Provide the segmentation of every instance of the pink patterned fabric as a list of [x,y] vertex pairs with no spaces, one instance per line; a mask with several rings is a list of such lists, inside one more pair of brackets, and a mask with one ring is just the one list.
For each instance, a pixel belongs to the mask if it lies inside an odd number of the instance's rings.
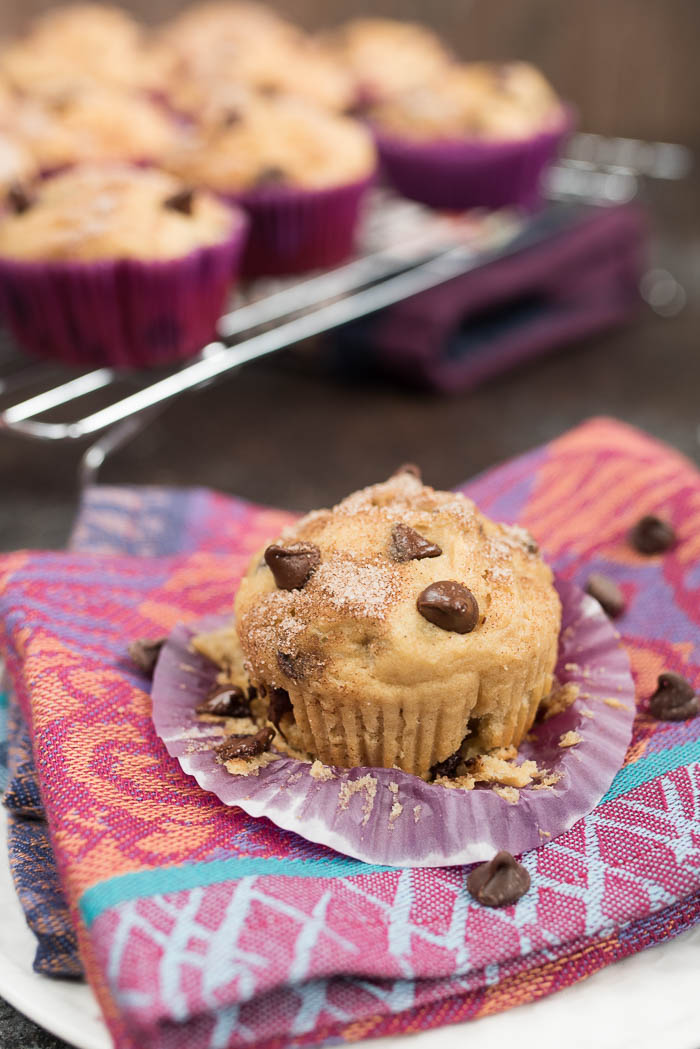
[[[300,1045],[416,1030],[493,1012],[564,987],[618,958],[676,934],[700,917],[700,721],[654,723],[644,704],[662,668],[700,682],[700,475],[680,456],[620,424],[599,419],[471,483],[467,489],[488,514],[530,527],[561,574],[582,582],[594,568],[617,578],[629,602],[620,626],[638,684],[638,716],[626,762],[599,807],[562,836],[523,857],[533,888],[517,905],[496,912],[483,909],[465,893],[467,869],[391,870],[354,862],[222,805],[185,777],[154,736],[144,683],[125,657],[126,642],[134,636],[162,634],[180,620],[226,611],[245,561],[287,517],[202,493],[151,493],[165,512],[146,511],[156,547],[175,556],[156,558],[17,553],[0,559],[0,609],[6,658],[33,734],[35,756],[54,848],[88,971],[119,1049]],[[664,557],[642,558],[625,543],[626,530],[644,512],[668,515],[680,536],[677,547]],[[146,506],[136,493],[117,489],[104,492],[105,535],[118,518],[127,540],[131,522]]]

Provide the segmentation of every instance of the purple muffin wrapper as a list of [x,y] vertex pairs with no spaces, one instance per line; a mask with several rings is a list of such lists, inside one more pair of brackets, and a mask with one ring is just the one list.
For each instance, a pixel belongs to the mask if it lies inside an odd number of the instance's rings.
[[[628,658],[618,636],[597,602],[567,581],[556,580],[564,611],[556,674],[560,683],[577,682],[581,694],[567,710],[535,727],[534,738],[520,746],[522,759],[535,759],[539,767],[562,775],[553,789],[521,789],[518,804],[512,804],[490,789],[456,790],[429,783],[396,769],[334,769],[334,779],[318,780],[310,774],[310,764],[284,757],[245,777],[233,776],[216,759],[213,748],[221,739],[221,730],[215,723],[199,721],[194,710],[214,683],[217,668],[189,648],[193,634],[221,625],[223,619],[176,627],[162,651],[154,674],[152,706],[154,726],[168,751],[204,790],[214,793],[225,805],[239,806],[253,817],[265,816],[278,826],[364,862],[402,867],[456,866],[488,859],[500,848],[519,854],[561,835],[600,801],[622,764],[630,739],[635,710],[635,693]],[[582,739],[578,745],[564,749],[558,745],[563,732],[576,731]]]
[[434,208],[448,210],[462,210],[476,207],[495,208],[512,205],[531,209],[540,201],[540,186],[543,172],[555,159],[574,125],[573,111],[565,109],[560,125],[525,139],[493,142],[472,139],[423,142],[392,136],[375,127],[373,129],[383,171],[388,180],[400,194]]
[[292,274],[336,266],[353,253],[363,200],[373,181],[374,175],[344,185],[315,190],[286,186],[272,186],[223,197],[243,207],[250,218],[251,228],[241,270],[245,277]]
[[240,211],[233,213],[233,229],[225,241],[198,249],[179,259],[150,261],[127,259],[88,262],[63,260],[42,262],[0,259],[0,313],[18,343],[30,353],[74,365],[105,365],[128,368],[146,368],[197,354],[215,335],[215,330],[241,262],[248,223],[246,216]]

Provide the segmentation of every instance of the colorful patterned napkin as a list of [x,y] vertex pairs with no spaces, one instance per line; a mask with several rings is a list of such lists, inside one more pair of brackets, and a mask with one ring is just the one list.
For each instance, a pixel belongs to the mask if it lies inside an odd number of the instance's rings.
[[[385,870],[354,862],[222,805],[187,779],[154,736],[142,679],[125,658],[128,639],[162,634],[180,620],[226,610],[247,557],[288,517],[205,493],[150,493],[174,513],[161,516],[134,490],[97,489],[103,512],[84,516],[82,527],[95,547],[104,533],[103,555],[11,553],[0,560],[2,643],[24,714],[31,724],[38,774],[56,859],[90,978],[119,1049],[299,1045],[413,1031],[486,1014],[545,995],[641,948],[671,937],[700,918],[700,723],[656,723],[644,710],[659,671],[670,668],[700,684],[700,475],[683,457],[620,424],[598,419],[474,481],[467,489],[488,514],[529,526],[562,575],[582,582],[591,569],[616,577],[629,602],[620,624],[637,680],[640,707],[627,760],[598,808],[563,836],[524,857],[534,888],[513,907],[491,912],[475,904],[465,891],[466,869]],[[625,543],[626,531],[642,512],[661,511],[673,521],[680,542],[670,554],[643,559]],[[168,557],[111,556],[115,528],[133,542],[135,517],[158,551],[165,519],[169,520]]]

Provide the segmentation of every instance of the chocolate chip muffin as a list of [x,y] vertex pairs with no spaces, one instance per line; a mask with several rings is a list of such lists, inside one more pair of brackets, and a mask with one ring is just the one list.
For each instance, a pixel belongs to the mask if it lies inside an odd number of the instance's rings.
[[548,569],[527,531],[491,522],[464,496],[428,488],[408,469],[386,481],[353,494],[332,509],[309,513],[255,558],[241,583],[235,602],[236,628],[250,683],[274,705],[277,716],[289,708],[305,750],[328,765],[395,767],[422,776],[460,750],[469,755],[520,742],[533,723],[539,703],[551,689],[560,621],[560,604]]
[[456,140],[466,138],[495,141],[504,140],[519,140],[554,127],[563,121],[563,109],[561,103],[543,75],[531,65],[521,62],[507,63],[456,63],[444,69],[439,76],[398,93],[374,106],[368,114],[374,125],[387,133],[421,141]]

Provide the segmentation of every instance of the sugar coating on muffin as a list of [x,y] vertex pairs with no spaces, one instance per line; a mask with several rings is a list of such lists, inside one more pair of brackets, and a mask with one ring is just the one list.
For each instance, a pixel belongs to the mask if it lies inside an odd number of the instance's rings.
[[450,61],[450,54],[437,36],[424,26],[414,23],[378,18],[358,18],[347,23],[323,37],[324,43],[353,74],[363,94],[370,99],[380,99],[419,85],[440,75]]
[[86,260],[131,258],[149,260],[179,258],[203,246],[219,243],[227,239],[240,219],[230,208],[205,191],[192,191],[171,175],[154,170],[107,166],[75,169],[46,179],[31,190],[27,206],[5,218],[0,225],[0,256],[20,260]]
[[405,471],[385,482],[355,493],[333,508],[308,514],[253,561],[235,599],[236,628],[250,680],[260,691],[287,695],[304,749],[327,764],[395,767],[423,776],[463,747],[470,754],[519,743],[533,723],[539,703],[551,690],[560,621],[560,605],[549,570],[525,530],[490,522],[464,495],[435,491]]
[[542,74],[526,62],[503,63],[455,63],[438,77],[375,105],[370,114],[372,121],[383,130],[406,137],[427,140],[471,137],[489,140],[518,140],[555,127],[563,120],[562,106],[555,93]]
[[291,99],[249,99],[229,122],[194,132],[183,138],[166,162],[168,168],[186,180],[209,186],[213,189],[231,193],[275,185],[287,185],[316,189],[344,185],[368,177],[376,166],[375,149],[370,135],[362,125],[347,118],[333,115]]

